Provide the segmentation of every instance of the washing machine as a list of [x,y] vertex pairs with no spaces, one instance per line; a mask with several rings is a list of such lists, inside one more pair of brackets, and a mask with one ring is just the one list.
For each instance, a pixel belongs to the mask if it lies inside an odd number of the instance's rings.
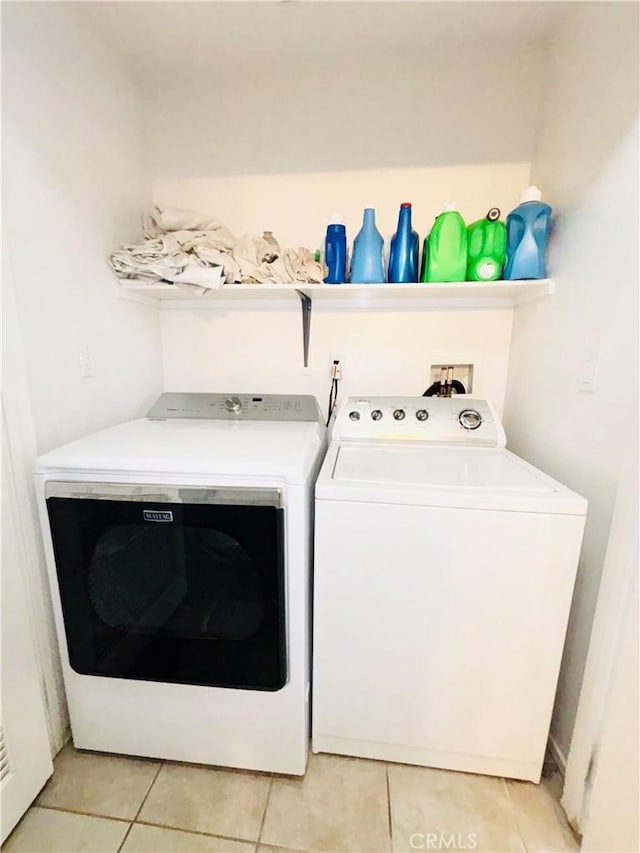
[[89,436],[41,456],[36,463],[36,485],[74,744],[77,748],[292,774],[305,773],[309,736],[310,605],[313,487],[326,447],[326,432],[316,399],[306,396],[187,394],[163,394],[148,416]]
[[536,781],[540,779],[587,508],[587,501],[507,450],[504,432],[495,408],[487,401],[465,397],[439,398],[349,398],[339,409],[328,451],[316,485],[312,750]]

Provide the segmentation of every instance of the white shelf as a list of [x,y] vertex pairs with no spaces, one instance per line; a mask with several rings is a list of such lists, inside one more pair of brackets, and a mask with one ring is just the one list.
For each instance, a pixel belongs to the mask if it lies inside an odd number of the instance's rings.
[[301,292],[314,302],[345,310],[356,308],[384,309],[397,308],[431,310],[463,309],[471,310],[510,308],[554,292],[552,279],[516,281],[394,284],[346,284],[334,285],[297,283],[285,284],[264,283],[222,285],[199,296],[182,286],[170,284],[148,284],[122,280],[116,291],[120,297],[166,310],[185,309],[216,309],[236,307],[255,308],[268,304],[275,308],[277,303],[297,305]]
[[171,284],[146,284],[122,280],[117,289],[117,296],[165,310],[216,309],[220,310],[263,309],[300,306],[302,310],[303,364],[308,365],[309,342],[312,307],[314,303],[329,310],[470,310],[510,308],[554,292],[552,279],[520,281],[393,284],[346,284],[334,285],[297,283],[285,284],[264,283],[223,285],[196,296],[183,286]]

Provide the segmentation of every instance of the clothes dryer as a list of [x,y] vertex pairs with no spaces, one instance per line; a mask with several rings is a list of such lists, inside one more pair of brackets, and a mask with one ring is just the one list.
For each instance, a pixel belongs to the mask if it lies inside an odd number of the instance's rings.
[[78,748],[293,774],[305,772],[309,734],[310,581],[313,485],[326,447],[325,429],[315,398],[299,396],[197,394],[164,394],[147,417],[96,433],[39,457],[36,466],[36,485],[74,744]]

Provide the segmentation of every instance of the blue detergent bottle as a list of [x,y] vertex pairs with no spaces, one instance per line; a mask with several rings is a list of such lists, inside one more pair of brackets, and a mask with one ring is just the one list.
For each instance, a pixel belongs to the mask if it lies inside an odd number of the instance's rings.
[[388,273],[388,282],[400,283],[416,282],[418,275],[418,262],[419,240],[417,232],[412,229],[412,207],[410,203],[402,203],[400,207],[397,230],[390,242]]
[[384,241],[375,224],[375,209],[368,205],[364,210],[362,227],[355,239],[352,252],[351,283],[378,283],[385,282],[384,248]]
[[541,279],[546,276],[545,258],[549,234],[552,208],[541,201],[541,192],[536,186],[530,186],[523,193],[520,204],[508,216],[506,222],[507,235],[506,262],[504,273],[504,280]]
[[326,231],[324,261],[327,274],[323,280],[325,284],[340,284],[346,282],[347,247],[345,226],[342,222],[342,216],[334,213]]

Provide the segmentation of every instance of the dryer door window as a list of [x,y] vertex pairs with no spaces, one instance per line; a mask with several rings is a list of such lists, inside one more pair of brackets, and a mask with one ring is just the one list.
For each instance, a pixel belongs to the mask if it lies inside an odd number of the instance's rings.
[[278,490],[244,489],[196,489],[172,487],[132,487],[101,484],[48,483],[47,504],[71,668],[82,674],[249,689],[278,690],[286,681],[284,573],[284,512]]

